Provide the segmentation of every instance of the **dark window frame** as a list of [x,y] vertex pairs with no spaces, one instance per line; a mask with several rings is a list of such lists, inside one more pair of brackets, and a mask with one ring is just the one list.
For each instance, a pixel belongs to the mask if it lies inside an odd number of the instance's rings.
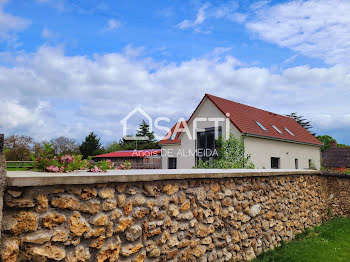
[[[215,131],[217,128],[218,132],[218,136],[222,135],[222,127],[220,126],[218,126],[218,128],[213,127],[205,128],[204,127],[204,131],[197,132],[197,138],[195,143],[197,152],[201,149],[204,150],[209,149],[211,150],[218,149],[218,146],[217,141],[215,138]],[[196,152],[196,167],[198,164],[199,160],[206,161],[214,159],[215,157],[198,156],[198,155]],[[213,147],[208,147],[208,136],[211,135],[212,132],[214,132],[213,143]],[[204,142],[205,146],[203,147],[202,148],[200,144],[201,142],[201,137],[204,132],[204,136],[205,141]]]
[[299,169],[299,163],[298,158],[295,158],[295,169]]
[[271,169],[280,169],[280,158],[278,157],[271,157]]
[[[177,169],[177,158],[175,157],[169,157],[168,160],[168,169]],[[171,161],[174,161],[172,164]]]

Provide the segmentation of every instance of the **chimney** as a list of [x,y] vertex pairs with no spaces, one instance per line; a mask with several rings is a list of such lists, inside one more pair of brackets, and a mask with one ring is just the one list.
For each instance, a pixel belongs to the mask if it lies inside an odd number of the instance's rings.
[[331,140],[331,148],[337,148],[337,143],[334,139],[332,142]]

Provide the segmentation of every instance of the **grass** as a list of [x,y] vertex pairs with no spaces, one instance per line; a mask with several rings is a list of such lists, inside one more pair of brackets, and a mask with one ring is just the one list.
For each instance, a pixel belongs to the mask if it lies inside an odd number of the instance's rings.
[[21,168],[11,167],[7,167],[7,171],[22,171],[31,170],[31,168]]
[[350,261],[350,218],[336,218],[331,221],[325,223],[318,227],[306,230],[305,232],[297,236],[296,239],[287,244],[283,244],[275,249],[262,254],[252,261],[257,262],[321,262],[344,261]]
[[29,170],[33,167],[33,163],[29,162],[6,162],[6,166],[8,171],[24,171]]

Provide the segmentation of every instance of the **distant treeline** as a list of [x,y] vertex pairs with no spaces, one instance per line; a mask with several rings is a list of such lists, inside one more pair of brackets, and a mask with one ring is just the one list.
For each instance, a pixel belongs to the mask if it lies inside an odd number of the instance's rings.
[[43,142],[52,145],[53,150],[56,155],[73,154],[77,154],[81,155],[85,158],[96,155],[106,153],[123,150],[146,149],[160,148],[157,140],[155,141],[153,132],[150,132],[148,124],[143,120],[138,130],[136,136],[143,136],[149,138],[146,140],[128,140],[122,139],[105,146],[101,146],[100,139],[97,135],[92,132],[81,142],[74,139],[62,136],[46,141],[35,141],[31,136],[17,135],[12,135],[5,137],[4,145],[5,149],[6,160],[11,161],[24,161],[31,160],[30,154],[33,154],[36,158],[43,149]]

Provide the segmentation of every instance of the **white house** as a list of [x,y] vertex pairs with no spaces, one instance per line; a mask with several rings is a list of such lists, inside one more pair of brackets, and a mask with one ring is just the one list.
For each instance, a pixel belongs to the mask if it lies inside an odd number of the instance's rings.
[[312,167],[320,168],[321,150],[322,143],[300,125],[292,118],[270,112],[217,97],[212,95],[206,94],[191,116],[187,121],[179,122],[171,129],[165,138],[160,141],[162,149],[162,169],[169,169],[175,168],[182,169],[189,169],[195,167],[200,159],[205,161],[213,157],[202,153],[207,151],[214,152],[216,148],[215,140],[220,133],[225,139],[229,133],[233,133],[237,137],[242,137],[244,142],[245,154],[249,154],[256,168],[261,168],[306,169]]

